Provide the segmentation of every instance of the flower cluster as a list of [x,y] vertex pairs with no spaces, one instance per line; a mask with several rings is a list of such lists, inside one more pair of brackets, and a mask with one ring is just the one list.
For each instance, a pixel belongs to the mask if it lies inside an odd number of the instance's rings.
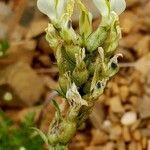
[[[102,18],[101,22],[97,29],[93,32],[92,23],[92,15],[81,1],[82,0],[38,0],[37,5],[40,11],[47,15],[49,17],[50,21],[46,30],[46,38],[50,46],[53,50],[56,58],[59,71],[59,92],[67,101],[70,106],[68,113],[64,118],[58,121],[55,120],[52,126],[52,132],[50,132],[49,139],[54,142],[50,143],[60,145],[62,140],[61,136],[61,131],[66,131],[68,139],[67,137],[65,140],[67,142],[62,144],[67,144],[72,136],[68,135],[74,135],[75,130],[67,130],[62,124],[65,122],[72,124],[73,128],[78,128],[84,121],[87,117],[94,103],[103,92],[105,87],[108,80],[118,72],[119,68],[117,58],[122,54],[115,54],[121,34],[121,30],[119,24],[119,15],[125,10],[126,4],[124,0],[92,0],[98,9],[100,14]],[[79,33],[73,29],[72,24],[71,17],[73,13],[75,2],[80,10],[79,21]],[[54,130],[57,121],[57,129],[58,130]]]

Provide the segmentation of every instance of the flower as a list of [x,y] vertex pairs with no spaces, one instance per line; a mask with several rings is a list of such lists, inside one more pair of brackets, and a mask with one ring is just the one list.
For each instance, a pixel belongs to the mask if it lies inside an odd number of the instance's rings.
[[111,8],[110,6],[111,11],[113,11],[117,13],[119,15],[124,11],[126,7],[126,3],[125,0],[110,0],[110,4]]
[[126,3],[125,0],[109,0],[111,1],[105,0],[93,0],[94,3],[100,12],[102,16],[109,16],[110,12],[113,11],[117,14],[119,15],[124,11],[126,7]]
[[64,11],[66,2],[68,0],[38,0],[37,2],[37,6],[40,11],[46,15],[53,21],[53,20],[55,21],[60,19]]

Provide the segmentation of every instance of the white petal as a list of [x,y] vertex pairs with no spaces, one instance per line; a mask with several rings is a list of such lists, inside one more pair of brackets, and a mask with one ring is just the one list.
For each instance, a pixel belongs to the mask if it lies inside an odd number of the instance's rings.
[[55,19],[55,15],[56,17],[55,12],[56,14],[55,9],[55,4],[54,0],[38,0],[37,2],[37,6],[40,11],[46,15],[51,19]]
[[59,0],[58,2],[57,9],[57,13],[58,17],[61,17],[63,12],[64,12],[65,7],[66,3],[67,0]]
[[107,0],[93,0],[93,1],[95,5],[98,9],[100,12],[102,16],[108,16],[109,12],[109,8],[110,10],[109,6],[110,8],[109,3]]
[[110,0],[110,4],[111,10],[115,12],[119,15],[124,11],[126,7],[126,3],[125,0]]

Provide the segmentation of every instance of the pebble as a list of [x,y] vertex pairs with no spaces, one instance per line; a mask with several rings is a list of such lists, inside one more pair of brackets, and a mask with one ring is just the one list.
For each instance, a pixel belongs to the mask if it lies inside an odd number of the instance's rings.
[[121,123],[124,125],[131,125],[137,121],[137,114],[136,113],[131,111],[132,112],[127,112],[123,115],[121,119]]

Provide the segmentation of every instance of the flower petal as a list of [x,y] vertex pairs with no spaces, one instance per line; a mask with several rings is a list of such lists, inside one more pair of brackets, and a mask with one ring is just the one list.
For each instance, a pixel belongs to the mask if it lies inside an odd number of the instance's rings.
[[93,1],[95,5],[98,9],[100,12],[102,16],[108,16],[110,10],[110,6],[108,0],[93,0]]
[[40,11],[46,15],[51,19],[52,19],[52,20],[56,18],[55,5],[55,4],[54,0],[38,0],[37,2],[37,6]]
[[58,2],[56,6],[57,8],[56,7],[57,11],[57,16],[59,19],[62,15],[64,11],[66,4],[67,0],[58,0]]
[[126,3],[125,0],[110,0],[110,4],[111,10],[115,12],[119,15],[124,11],[126,7]]

